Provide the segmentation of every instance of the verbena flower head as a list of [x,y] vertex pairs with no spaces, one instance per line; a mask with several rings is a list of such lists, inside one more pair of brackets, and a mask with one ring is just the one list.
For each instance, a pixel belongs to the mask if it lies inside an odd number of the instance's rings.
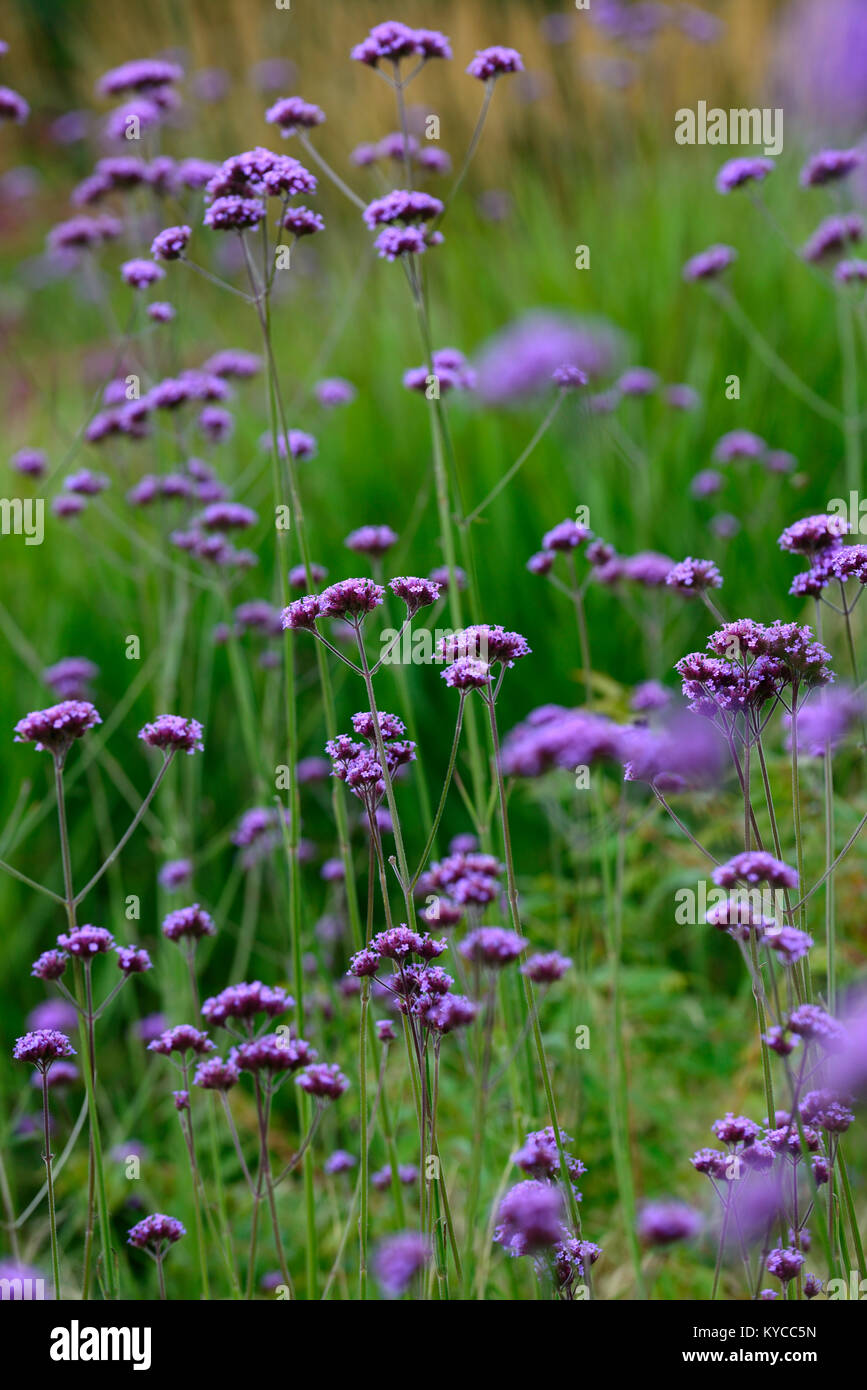
[[282,988],[265,986],[260,980],[229,986],[217,995],[204,1001],[201,1011],[203,1016],[211,1026],[226,1026],[228,1021],[241,1021],[248,1022],[261,1013],[272,1019],[286,1012],[294,1005],[294,1000]]
[[487,81],[504,75],[524,71],[522,56],[516,49],[500,46],[493,46],[476,52],[466,70],[468,74],[480,80]]
[[64,973],[68,962],[68,956],[63,950],[50,950],[41,954],[34,963],[31,969],[31,976],[48,981],[58,980]]
[[194,941],[215,934],[216,928],[210,914],[197,903],[178,909],[168,914],[164,919],[162,925],[162,933],[168,940],[176,942],[185,938]]
[[416,1277],[425,1269],[431,1258],[431,1249],[427,1239],[422,1233],[404,1232],[384,1239],[375,1254],[373,1264],[374,1275],[382,1291],[391,1297],[398,1298],[407,1291]]
[[314,1062],[317,1055],[315,1050],[306,1040],[275,1032],[241,1044],[232,1051],[231,1058],[240,1070],[254,1073],[261,1072],[272,1075],[284,1072],[294,1072]]
[[846,150],[828,149],[820,151],[809,159],[800,172],[799,181],[802,187],[810,187],[819,186],[845,178],[861,165],[863,158],[861,151],[855,148]]
[[652,394],[659,387],[659,375],[647,367],[637,366],[627,369],[620,377],[617,382],[617,388],[621,395],[628,397],[644,397]]
[[424,61],[433,58],[451,59],[452,55],[448,39],[440,32],[427,29],[413,29],[401,22],[390,21],[374,26],[365,39],[351,50],[351,59],[373,68],[383,61],[390,61],[396,69],[402,59],[412,56],[418,56]]
[[553,1246],[563,1238],[563,1197],[558,1186],[532,1179],[515,1184],[505,1195],[500,1204],[494,1238],[512,1256],[519,1257],[540,1252]]
[[716,867],[712,875],[714,883],[721,887],[730,888],[741,882],[753,884],[764,882],[775,888],[794,889],[798,887],[798,875],[795,869],[776,859],[766,851],[745,851],[735,856],[724,864]]
[[462,657],[446,668],[441,674],[443,679],[450,688],[466,691],[473,689],[486,689],[491,683],[491,668],[487,663],[472,657]]
[[778,543],[781,549],[793,553],[813,556],[818,553],[839,548],[842,544],[842,537],[851,531],[851,525],[844,517],[834,514],[819,514],[804,518],[784,529],[778,539]]
[[571,390],[588,385],[589,375],[579,367],[573,364],[564,363],[554,369],[552,376],[552,381],[563,390]]
[[422,608],[434,603],[441,597],[442,585],[434,580],[409,576],[400,576],[389,580],[389,587],[396,596],[405,602],[407,609],[407,616],[411,618]]
[[43,671],[42,676],[43,680],[65,699],[84,699],[89,692],[89,684],[99,676],[99,668],[85,658],[69,657],[61,660]]
[[795,1247],[783,1248],[778,1247],[770,1251],[766,1257],[765,1266],[768,1273],[778,1278],[784,1284],[796,1277],[804,1262],[804,1255]]
[[858,214],[846,214],[844,215],[833,215],[823,220],[804,246],[801,251],[802,258],[811,263],[818,263],[845,250],[852,243],[860,241],[864,234],[864,221]]
[[552,983],[562,978],[565,973],[572,967],[572,960],[555,951],[548,953],[536,953],[529,957],[520,968],[521,972],[536,983],[545,984]]
[[115,948],[118,958],[118,967],[125,976],[142,973],[154,968],[147,950],[133,946],[120,946]]
[[350,578],[338,582],[326,588],[319,597],[320,611],[325,616],[340,618],[360,618],[371,612],[383,602],[385,591],[383,587],[366,578]]
[[737,252],[730,246],[718,244],[710,247],[694,256],[684,264],[682,274],[684,279],[691,282],[716,278],[732,265],[737,258]]
[[702,1217],[692,1208],[679,1202],[657,1202],[646,1205],[641,1212],[638,1221],[638,1233],[643,1242],[652,1246],[665,1245],[695,1237],[702,1228]]
[[356,1165],[357,1161],[355,1157],[347,1151],[342,1149],[336,1149],[328,1158],[323,1166],[326,1173],[330,1175],[337,1175],[351,1171]]
[[310,130],[323,123],[326,118],[321,108],[296,96],[279,99],[265,113],[266,122],[276,125],[284,137],[288,137],[300,130]]
[[774,161],[766,157],[752,156],[744,156],[735,158],[725,163],[718,172],[716,178],[716,187],[718,192],[725,194],[754,182],[761,182],[775,169]]
[[471,656],[484,661],[491,665],[501,663],[504,667],[511,668],[517,660],[531,653],[531,649],[523,636],[516,632],[505,630],[501,625],[475,624],[441,638],[436,644],[436,656],[439,660],[454,662],[463,657]]
[[296,1084],[308,1094],[320,1100],[336,1100],[348,1089],[349,1081],[336,1065],[317,1063],[308,1066],[296,1076]]
[[151,261],[135,259],[122,263],[120,276],[126,284],[135,289],[146,289],[165,277],[165,272],[160,265]]
[[311,594],[292,602],[281,612],[281,622],[284,630],[302,630],[315,631],[316,620],[322,615],[322,608],[320,596]]
[[163,714],[159,716],[152,722],[144,726],[138,735],[148,746],[161,749],[166,752],[184,752],[191,755],[198,751],[203,751],[203,727],[197,720],[176,715]]
[[26,100],[14,90],[4,86],[0,86],[0,121],[4,120],[11,121],[17,124],[23,124],[29,116],[30,108]]
[[858,257],[839,261],[834,270],[834,278],[838,283],[860,285],[867,281],[867,261]]
[[204,1033],[191,1025],[181,1024],[164,1031],[148,1044],[148,1050],[164,1056],[170,1056],[173,1052],[185,1056],[189,1053],[199,1056],[204,1056],[216,1050],[215,1044]]
[[254,198],[244,198],[234,194],[217,198],[206,210],[204,218],[204,225],[214,230],[242,230],[258,226],[265,217],[265,208],[263,203]]
[[66,700],[56,705],[28,714],[16,724],[14,741],[20,743],[33,742],[37,751],[48,751],[58,758],[64,757],[73,741],[81,737],[90,729],[103,722],[92,703],[78,700]]
[[166,228],[159,232],[152,242],[151,251],[154,258],[163,261],[173,261],[181,258],[189,242],[191,235],[191,228],[185,224]]
[[279,225],[285,229],[291,231],[296,238],[312,235],[325,230],[325,222],[321,215],[304,206],[295,206],[287,209],[282,215]]
[[553,551],[568,552],[577,548],[592,537],[592,531],[568,517],[546,533],[543,538],[542,545],[544,551]]
[[184,75],[183,69],[177,64],[161,59],[134,59],[106,72],[100,79],[97,88],[99,95],[113,97],[128,92],[152,92],[168,86],[181,80]]
[[727,463],[740,459],[752,460],[759,459],[765,454],[767,446],[764,440],[752,431],[739,429],[728,432],[719,439],[714,449],[714,457],[718,462]]
[[147,1251],[156,1256],[161,1256],[165,1249],[176,1243],[186,1234],[186,1229],[178,1219],[157,1212],[136,1223],[128,1232],[127,1243],[136,1248]]
[[57,939],[58,947],[79,959],[89,959],[98,954],[103,954],[115,949],[115,942],[112,933],[107,929],[89,924],[83,924],[73,928],[67,933],[60,934]]
[[344,541],[344,545],[357,553],[378,557],[384,554],[397,543],[398,537],[391,527],[384,525],[366,525],[351,532]]
[[700,560],[689,557],[675,565],[666,578],[666,585],[686,597],[698,595],[711,589],[719,589],[722,585],[722,575],[714,562],[707,560]]
[[76,1052],[66,1034],[55,1029],[39,1029],[25,1034],[16,1039],[13,1049],[13,1059],[31,1063],[41,1070],[46,1070],[56,1061],[74,1056]]
[[10,462],[13,469],[25,476],[36,478],[42,477],[47,472],[48,464],[47,454],[41,449],[24,448],[12,455]]
[[528,943],[514,931],[496,926],[483,926],[474,930],[460,943],[459,950],[464,958],[474,964],[489,968],[498,969],[512,963],[527,950]]
[[349,404],[355,399],[357,392],[355,386],[348,380],[339,377],[323,378],[314,385],[314,393],[319,404],[328,409]]

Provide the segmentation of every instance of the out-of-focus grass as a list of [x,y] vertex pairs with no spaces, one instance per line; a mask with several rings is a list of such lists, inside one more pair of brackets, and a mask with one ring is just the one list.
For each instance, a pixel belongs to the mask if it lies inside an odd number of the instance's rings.
[[[675,106],[756,82],[766,53],[751,26],[767,22],[764,6],[731,6],[732,34],[722,49],[694,50],[667,40],[642,83],[623,94],[575,78],[597,42],[569,51],[544,46],[537,28],[543,6],[406,4],[400,17],[446,29],[461,60],[487,41],[513,42],[546,77],[540,99],[528,103],[502,83],[465,195],[449,214],[445,245],[428,256],[436,341],[470,351],[522,310],[542,306],[606,315],[628,336],[631,359],[700,391],[701,410],[683,417],[652,401],[623,415],[650,457],[646,502],[601,427],[567,404],[550,434],[473,531],[485,616],[527,633],[534,655],[509,674],[500,704],[506,728],[540,702],[581,698],[574,620],[559,596],[523,568],[545,529],[586,502],[594,529],[625,552],[642,547],[714,557],[724,572],[726,614],[812,619],[787,592],[794,566],[775,546],[782,526],[843,493],[842,437],[785,391],[700,291],[680,282],[683,259],[713,241],[730,241],[741,253],[731,284],[762,333],[823,397],[840,401],[840,363],[832,300],[743,199],[713,192],[717,152],[673,146]],[[425,403],[401,388],[402,370],[424,360],[399,269],[370,261],[368,233],[324,180],[317,198],[329,231],[298,251],[288,290],[275,313],[275,346],[295,425],[318,434],[319,456],[301,469],[314,555],[337,577],[354,570],[341,541],[354,525],[383,520],[404,535],[431,477]],[[672,891],[699,873],[693,853],[652,815],[637,828],[628,876],[624,982],[635,1160],[641,1193],[699,1194],[687,1157],[722,1109],[762,1114],[749,998],[728,942],[673,923]],[[183,44],[199,66],[230,60],[235,73],[276,52],[299,64],[298,90],[328,110],[320,147],[348,174],[347,149],[395,127],[384,83],[347,62],[345,49],[382,15],[378,5],[296,6],[288,17],[238,4],[123,10],[76,3],[47,52],[41,7],[23,5],[7,36],[30,47],[30,97],[57,109],[86,100],[98,72],[124,58]],[[105,523],[53,524],[38,551],[3,538],[4,678],[0,688],[0,728],[47,700],[36,672],[61,654],[87,654],[102,668],[96,704],[108,716],[146,665],[149,677],[107,747],[139,789],[147,771],[133,732],[154,712],[162,643],[175,601],[171,584]],[[67,157],[24,135],[26,154],[46,177],[35,208],[4,211],[5,448],[44,444],[56,463],[87,409],[81,365],[105,341],[102,314],[66,279],[34,291],[11,269],[36,247],[86,163],[77,150]],[[546,1006],[545,1025],[563,1114],[579,1118],[587,1232],[607,1249],[599,1286],[612,1297],[628,1286],[610,1155],[603,1035],[608,979],[596,965],[580,995],[561,987]],[[182,653],[181,686],[190,710],[204,719],[220,761],[180,769],[176,807],[193,810],[189,846],[214,845],[198,889],[213,906],[233,865],[224,833],[252,797],[223,654],[214,657],[216,699],[204,710],[195,705],[198,652]],[[579,853],[580,871],[555,863],[537,798],[517,788],[511,800],[530,935],[595,959],[598,880],[591,856]],[[705,640],[706,613],[661,595],[664,638],[652,644],[613,594],[592,590],[588,611],[594,666],[626,689],[648,674],[670,679],[671,662]],[[188,1201],[163,1085],[119,1029],[104,1066],[110,1097],[129,1068],[131,1113],[115,1097],[107,1128],[116,1139],[143,1138],[159,1159],[141,1199],[174,1210]],[[456,400],[450,416],[461,477],[470,507],[486,495],[529,439],[544,406],[493,413]],[[253,313],[175,266],[164,288],[179,310],[171,332],[180,366],[194,365],[220,346],[258,347]],[[2,1016],[10,1039],[39,995],[26,970],[59,928],[52,909],[3,879]],[[749,427],[800,459],[796,482],[732,469],[719,503],[695,503],[688,486],[723,431]],[[195,127],[166,137],[166,152],[219,157],[273,138],[260,116],[266,100],[239,84],[225,108],[199,108]],[[1,763],[0,824],[11,814],[24,778],[46,814],[10,856],[35,878],[55,872],[54,828],[44,757],[10,743]],[[215,453],[222,477],[250,477],[246,499],[268,512],[271,481],[256,442],[268,419],[260,382],[240,387],[235,438]],[[150,824],[90,910],[122,934],[122,898],[138,892],[147,906],[135,936],[152,943],[159,916],[149,849],[172,853]],[[95,859],[93,813],[105,841],[126,818],[123,775],[84,774],[70,797],[75,856]],[[481,95],[459,65],[431,65],[417,91],[443,117],[443,146],[459,159]],[[423,759],[432,783],[445,763],[453,705],[433,667],[409,670]],[[826,210],[824,195],[797,190],[800,152],[791,144],[768,186],[767,199],[792,242],[799,245]],[[846,969],[860,965],[863,856],[856,850],[839,877],[838,908]],[[322,419],[303,390],[314,371],[348,376],[360,389],[353,406]],[[115,510],[126,479],[157,465],[149,442],[121,454],[85,451],[87,463],[112,474]],[[430,497],[401,567],[420,574],[441,561]],[[712,1271],[680,1257],[666,1267],[660,1294],[708,1294]],[[738,832],[734,795],[694,809],[724,852]],[[285,927],[266,913],[255,967],[281,972]],[[442,1093],[442,1133],[458,1135],[450,1157],[460,1165],[464,1098],[451,1086]],[[484,188],[507,188],[514,212],[499,224],[482,219],[474,197]],[[204,646],[221,613],[214,600],[192,591],[191,629]],[[819,869],[819,783],[806,774],[808,856]],[[228,930],[209,965],[208,987],[222,984],[235,946]],[[310,801],[303,831],[329,847],[329,813]],[[314,872],[305,883],[305,925],[310,928],[327,901]],[[743,523],[735,540],[718,541],[707,523],[721,507]],[[302,752],[319,752],[322,725],[302,707]],[[348,1015],[345,1003],[321,1035],[337,1056]],[[490,1183],[518,1137],[504,1129],[495,1138]],[[599,1024],[589,1056],[571,1047],[576,1024]],[[570,823],[580,831],[585,813],[567,786],[557,790]],[[0,1066],[6,1114],[18,1102],[20,1077]],[[275,674],[253,672],[257,697],[267,709]],[[127,634],[143,636],[143,664],[123,659]],[[116,287],[111,253],[110,299],[122,319],[131,297]],[[447,834],[468,828],[457,798],[447,814]],[[253,572],[231,599],[261,595],[263,582]],[[320,371],[317,354],[342,316],[346,321]],[[410,833],[419,844],[422,828],[410,795],[404,797]],[[161,1002],[146,980],[136,1001],[144,1012]],[[574,269],[574,247],[591,247],[591,270]],[[341,719],[356,708],[357,693],[340,689]],[[741,377],[741,400],[725,399],[725,378]],[[192,1255],[177,1251],[178,1277],[193,1276]],[[388,1217],[388,1197],[374,1197],[374,1224]],[[328,1132],[336,1143],[353,1121],[349,1111]],[[382,673],[382,705],[396,698],[391,675]],[[270,574],[268,540],[261,527],[262,574]],[[15,136],[4,135],[4,162],[16,160]],[[842,662],[844,649],[832,625],[825,634]],[[526,1292],[527,1271],[508,1272]]]

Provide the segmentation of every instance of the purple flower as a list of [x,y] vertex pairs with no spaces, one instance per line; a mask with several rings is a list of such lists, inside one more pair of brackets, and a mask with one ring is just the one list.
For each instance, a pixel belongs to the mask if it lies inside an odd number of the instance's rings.
[[319,404],[328,409],[348,404],[354,400],[357,393],[353,384],[343,378],[336,377],[323,379],[315,384],[314,393]]
[[632,397],[643,397],[651,394],[659,387],[659,378],[656,372],[644,367],[638,366],[627,369],[617,381],[617,388],[623,396]]
[[47,455],[40,449],[24,448],[16,452],[10,459],[11,466],[18,472],[25,476],[37,478],[44,476],[48,467]]
[[325,616],[341,618],[359,618],[371,612],[383,602],[385,592],[383,587],[366,578],[349,578],[334,584],[325,589],[319,597],[320,611]]
[[242,230],[258,226],[265,216],[265,205],[256,198],[244,198],[233,194],[217,198],[206,210],[203,224],[214,230]]
[[97,496],[109,486],[109,478],[95,473],[87,469],[82,469],[76,473],[68,475],[64,478],[64,488],[70,493],[83,496]]
[[136,289],[146,289],[165,277],[165,272],[160,265],[153,262],[139,259],[135,259],[123,263],[121,267],[121,276],[126,284]]
[[64,757],[73,741],[82,737],[85,732],[103,722],[93,705],[85,701],[67,700],[42,710],[31,712],[15,725],[15,742],[33,742],[37,751],[48,751],[58,758]]
[[851,526],[844,517],[834,514],[819,514],[804,518],[786,528],[779,537],[778,542],[781,549],[793,553],[811,556],[826,550],[840,548],[843,536],[851,531]]
[[690,1207],[678,1202],[657,1202],[646,1205],[641,1212],[638,1221],[638,1232],[642,1241],[650,1246],[665,1245],[682,1240],[690,1239],[697,1235],[703,1224],[700,1214]]
[[132,946],[115,947],[118,957],[118,965],[123,974],[127,976],[139,973],[143,973],[153,968],[149,953],[145,949]]
[[279,99],[265,113],[266,122],[277,125],[282,135],[287,138],[301,130],[311,130],[325,121],[325,113],[317,106],[305,101],[298,96]]
[[527,948],[528,943],[514,931],[495,926],[482,926],[473,931],[460,943],[459,950],[464,959],[472,963],[489,968],[499,969],[515,961]]
[[560,1188],[549,1183],[531,1179],[516,1184],[502,1199],[498,1213],[498,1224],[494,1232],[494,1240],[501,1245],[513,1256],[520,1257],[547,1249],[563,1239],[563,1200]]
[[423,607],[431,605],[440,598],[442,586],[434,580],[408,576],[400,576],[389,580],[389,589],[406,604],[408,617],[412,617]]
[[31,970],[31,976],[48,981],[58,980],[64,973],[68,962],[68,957],[65,952],[58,950],[50,950],[41,954],[34,963]]
[[28,103],[16,91],[4,86],[0,86],[0,121],[7,120],[22,125],[28,118],[30,111]]
[[802,187],[819,186],[845,178],[861,164],[863,159],[862,153],[857,149],[840,150],[828,149],[819,152],[810,158],[801,170],[799,181]]
[[316,1060],[316,1051],[303,1039],[275,1033],[244,1043],[232,1051],[231,1058],[240,1070],[255,1073],[262,1071],[271,1074],[283,1072],[294,1072]]
[[732,265],[737,258],[737,252],[730,246],[717,244],[694,256],[684,265],[682,273],[684,279],[691,282],[716,278]]
[[602,320],[537,310],[522,316],[484,345],[476,361],[479,394],[487,404],[502,405],[516,403],[549,389],[553,371],[565,361],[578,366],[592,379],[615,370],[621,347],[620,336],[610,324]]
[[296,1084],[307,1093],[320,1100],[336,1100],[345,1092],[349,1085],[349,1081],[336,1065],[317,1063],[306,1067],[296,1078]]
[[536,575],[545,575],[549,573],[553,567],[556,559],[556,555],[554,551],[545,551],[543,550],[532,555],[526,563],[526,567],[529,572]]
[[576,548],[592,537],[592,532],[586,527],[568,518],[545,534],[542,541],[543,551],[558,551],[567,552]]
[[203,727],[197,720],[176,715],[164,714],[159,716],[151,723],[145,725],[139,733],[138,737],[151,747],[158,748],[171,753],[182,751],[190,755],[203,750]]
[[311,594],[294,601],[282,610],[281,617],[282,626],[284,630],[304,630],[315,631],[315,624],[322,612],[322,606],[319,596]]
[[411,1285],[416,1276],[426,1267],[431,1257],[430,1247],[426,1237],[419,1233],[406,1232],[384,1239],[374,1256],[373,1267],[375,1278],[384,1292],[393,1297],[400,1297]]
[[556,368],[552,374],[552,379],[554,383],[563,389],[570,390],[587,385],[589,377],[581,368],[572,364],[562,364]]
[[135,59],[127,62],[107,72],[100,78],[97,89],[101,95],[113,97],[128,92],[152,92],[163,88],[182,79],[184,74],[182,67],[168,61],[157,59]]
[[148,1050],[168,1057],[174,1052],[184,1055],[191,1052],[202,1057],[215,1050],[215,1044],[202,1032],[191,1025],[181,1024],[166,1030],[148,1043]]
[[778,955],[787,966],[793,964],[807,955],[814,944],[813,939],[807,933],[793,927],[785,926],[768,926],[763,932],[763,942]]
[[860,241],[864,233],[864,223],[862,218],[856,214],[847,214],[842,216],[834,215],[825,219],[819,226],[801,250],[802,258],[811,263],[819,262],[846,249],[849,243]]
[[283,215],[279,225],[288,230],[297,238],[315,234],[325,229],[325,222],[321,215],[303,206],[297,206],[288,208]]
[[652,680],[639,683],[635,688],[630,701],[630,708],[637,713],[653,712],[666,708],[671,700],[671,692],[657,681]]
[[867,261],[855,258],[840,261],[834,269],[834,278],[837,282],[846,284],[853,283],[860,284],[867,281]]
[[714,883],[721,887],[730,888],[741,882],[753,884],[764,882],[775,888],[794,889],[798,887],[798,875],[795,869],[776,859],[766,851],[745,851],[735,856],[724,864],[715,868],[712,875]]
[[263,1013],[269,1018],[274,1018],[288,1011],[294,1004],[292,997],[279,987],[271,988],[258,981],[229,986],[217,995],[205,1000],[201,1010],[203,1016],[211,1026],[226,1026],[227,1020],[250,1022],[258,1013]]
[[664,393],[664,399],[671,408],[683,411],[690,411],[696,409],[700,403],[700,396],[690,385],[683,383],[675,383],[666,387]]
[[151,253],[157,260],[170,261],[180,259],[191,237],[191,228],[185,225],[169,227],[161,231],[154,239],[151,246]]
[[804,1262],[804,1255],[794,1247],[788,1248],[775,1248],[768,1253],[765,1264],[768,1273],[778,1278],[784,1284],[796,1277]]
[[536,983],[548,984],[559,980],[572,966],[572,960],[555,951],[548,953],[537,953],[529,957],[520,968],[520,972]]
[[194,1076],[194,1084],[204,1089],[226,1092],[238,1082],[240,1076],[240,1071],[237,1065],[231,1059],[227,1061],[214,1057],[203,1062],[198,1066]]
[[717,442],[714,449],[714,458],[721,463],[728,463],[738,459],[759,459],[765,454],[767,447],[765,441],[751,431],[743,430],[734,430],[721,437]]
[[706,592],[711,589],[719,589],[722,585],[722,577],[716,564],[707,560],[698,560],[688,557],[670,571],[665,581],[667,586],[688,597]]
[[168,940],[176,942],[185,938],[193,941],[215,934],[216,929],[210,914],[197,904],[173,911],[164,918],[162,925],[162,933]]
[[450,688],[462,690],[485,689],[491,684],[491,670],[489,664],[472,657],[462,657],[447,667],[441,674],[442,678]]
[[41,1070],[47,1070],[53,1062],[76,1055],[69,1039],[65,1034],[55,1029],[38,1029],[17,1038],[13,1048],[13,1059],[32,1063]]
[[375,240],[375,247],[380,257],[392,262],[406,255],[421,255],[431,246],[442,243],[442,234],[438,232],[429,232],[425,227],[411,226],[387,226],[381,231]]
[[99,668],[84,657],[70,657],[62,659],[42,672],[42,679],[57,692],[63,699],[82,700],[87,696],[89,684],[99,676]]
[[388,525],[366,525],[351,532],[344,541],[346,547],[358,553],[378,557],[386,553],[399,540],[397,535]]
[[716,177],[716,187],[718,192],[726,194],[749,183],[763,181],[774,168],[774,161],[768,158],[753,156],[744,156],[730,160],[721,167]]
[[520,53],[514,49],[501,46],[493,46],[486,49],[478,50],[466,70],[468,74],[480,80],[486,81],[497,78],[504,74],[522,72],[524,71],[523,61]]
[[136,1223],[128,1232],[127,1243],[138,1249],[145,1250],[158,1258],[162,1256],[165,1247],[172,1245],[186,1235],[186,1231],[181,1222],[174,1218],[160,1213],[156,1213]]

